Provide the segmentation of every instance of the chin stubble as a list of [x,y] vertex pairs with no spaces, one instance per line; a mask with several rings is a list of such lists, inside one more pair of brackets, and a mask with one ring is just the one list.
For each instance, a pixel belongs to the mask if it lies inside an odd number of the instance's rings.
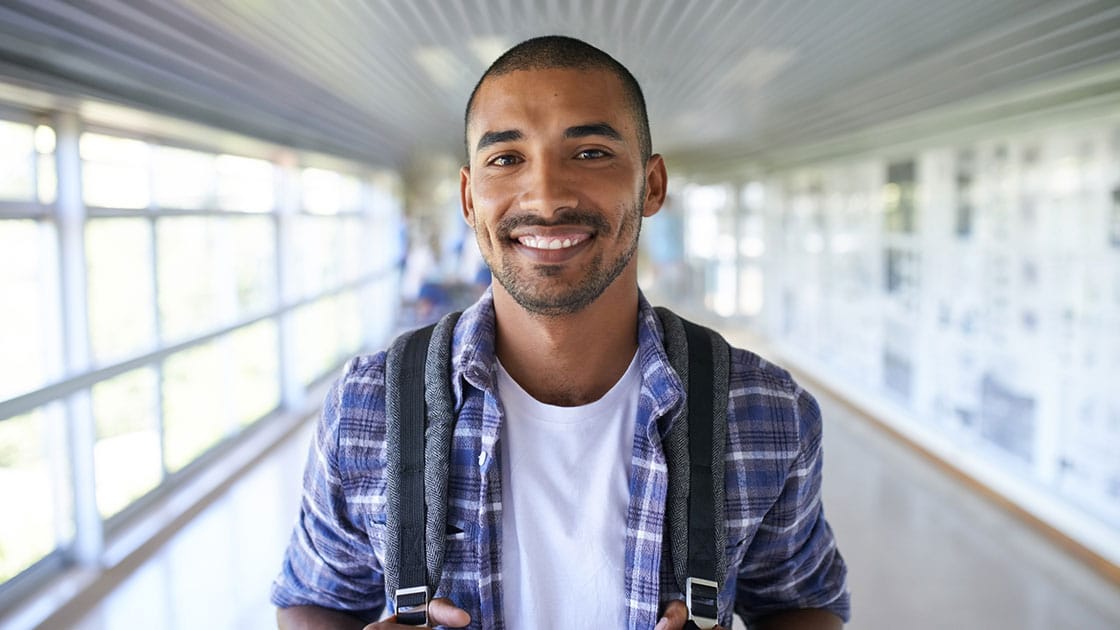
[[[545,317],[556,317],[573,314],[589,306],[618,278],[633,258],[637,248],[641,225],[641,206],[639,201],[631,210],[624,222],[632,221],[634,233],[632,241],[625,251],[608,266],[604,266],[603,254],[599,254],[589,263],[586,275],[578,286],[561,288],[556,291],[537,291],[538,285],[534,278],[547,278],[559,275],[564,270],[558,265],[536,265],[531,268],[531,273],[522,272],[511,266],[498,266],[491,260],[487,261],[495,278],[517,303],[528,312]],[[596,238],[601,238],[610,233],[610,226],[599,214],[577,211],[568,211],[559,214],[554,221],[546,222],[539,217],[528,215],[509,217],[500,222],[496,231],[501,247],[511,247],[509,235],[518,227],[529,225],[572,225],[589,226],[596,230]],[[625,231],[628,225],[620,225],[620,231]],[[644,193],[639,199],[644,199]]]

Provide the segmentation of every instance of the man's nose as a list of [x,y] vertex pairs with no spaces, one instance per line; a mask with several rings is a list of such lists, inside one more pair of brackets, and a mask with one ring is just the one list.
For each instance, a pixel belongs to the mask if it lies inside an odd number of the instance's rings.
[[526,172],[526,180],[520,202],[521,210],[530,211],[543,217],[548,217],[562,210],[577,208],[578,202],[574,179],[565,170],[562,164],[549,160],[538,159]]

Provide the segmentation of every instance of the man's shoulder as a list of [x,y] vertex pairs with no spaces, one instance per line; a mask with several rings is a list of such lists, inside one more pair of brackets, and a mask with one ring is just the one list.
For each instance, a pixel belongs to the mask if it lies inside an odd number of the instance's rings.
[[332,388],[324,416],[326,421],[335,425],[331,428],[337,437],[340,455],[357,450],[362,451],[385,439],[385,362],[386,352],[382,352],[354,357],[348,362]]
[[820,414],[814,397],[797,382],[788,370],[749,350],[734,347],[730,349],[729,381],[729,422],[735,424],[740,431],[754,434],[787,435],[798,441],[819,432]]
[[356,356],[348,361],[341,374],[335,386],[343,404],[350,400],[373,396],[383,396],[385,381],[385,375],[386,351],[380,351],[375,353]]
[[729,377],[733,396],[736,388],[749,387],[758,392],[767,393],[782,398],[788,398],[796,393],[800,388],[788,370],[748,349],[731,346],[729,354]]

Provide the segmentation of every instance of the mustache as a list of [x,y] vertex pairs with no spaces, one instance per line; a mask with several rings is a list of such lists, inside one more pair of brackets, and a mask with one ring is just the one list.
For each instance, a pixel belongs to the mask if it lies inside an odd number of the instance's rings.
[[588,227],[598,232],[609,232],[611,226],[601,215],[588,211],[572,209],[565,209],[557,212],[550,221],[536,214],[523,214],[503,217],[497,224],[496,229],[497,234],[503,238],[510,238],[510,234],[516,229],[527,226],[549,227],[568,226],[577,226]]

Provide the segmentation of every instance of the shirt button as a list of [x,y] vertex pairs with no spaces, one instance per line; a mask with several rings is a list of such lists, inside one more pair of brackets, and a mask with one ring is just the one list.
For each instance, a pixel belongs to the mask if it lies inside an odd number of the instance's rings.
[[485,463],[487,459],[487,453],[482,451],[479,455],[478,460],[478,464],[480,467],[485,465]]

